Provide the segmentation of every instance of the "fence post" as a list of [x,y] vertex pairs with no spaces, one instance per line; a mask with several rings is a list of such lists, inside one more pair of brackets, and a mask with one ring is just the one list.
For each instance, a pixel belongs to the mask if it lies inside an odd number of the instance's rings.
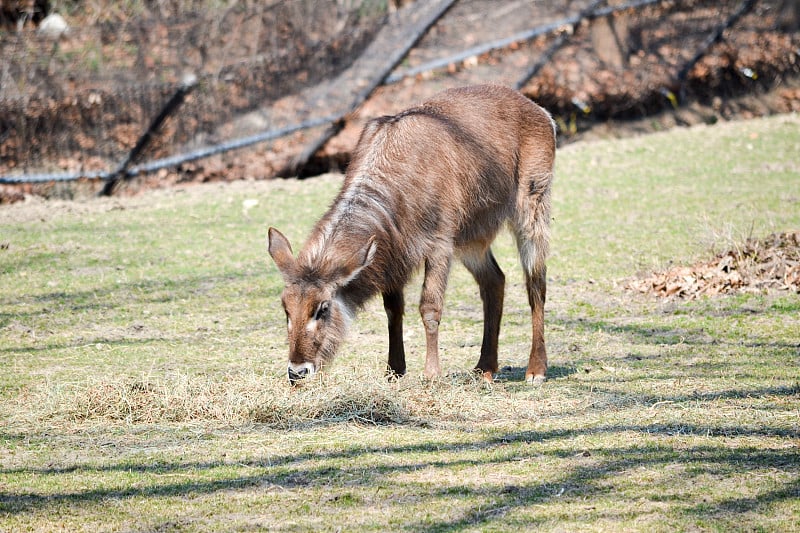
[[124,160],[120,164],[117,169],[110,174],[100,194],[104,196],[109,196],[113,194],[118,184],[122,180],[129,179],[128,170],[130,166],[153,139],[154,135],[168,117],[178,109],[188,94],[197,86],[197,77],[192,74],[185,77],[176,91],[161,109],[159,113],[153,120]]
[[722,40],[724,31],[734,25],[739,19],[750,11],[754,6],[757,0],[743,0],[735,12],[723,23],[718,26],[707,38],[695,54],[680,70],[677,75],[678,89],[678,99],[679,103],[685,102],[686,83],[689,73],[699,60],[703,58],[714,44]]
[[417,2],[416,6],[407,6],[397,13],[403,13],[404,17],[398,17],[394,20],[399,25],[389,34],[397,38],[394,44],[399,47],[390,51],[388,57],[381,57],[378,65],[366,65],[375,67],[357,81],[363,83],[363,87],[351,101],[347,110],[332,124],[306,146],[304,150],[276,174],[280,177],[298,176],[314,155],[319,150],[344,127],[346,117],[371,96],[376,89],[383,84],[397,65],[401,62],[408,52],[449,9],[456,0],[438,0],[434,2]]

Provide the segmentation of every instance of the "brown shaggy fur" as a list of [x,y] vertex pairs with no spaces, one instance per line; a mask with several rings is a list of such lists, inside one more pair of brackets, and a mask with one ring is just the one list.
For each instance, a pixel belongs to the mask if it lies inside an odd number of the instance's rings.
[[402,337],[403,289],[416,268],[424,264],[425,275],[419,310],[426,329],[427,345],[425,374],[431,378],[440,374],[437,336],[451,260],[457,256],[477,280],[484,307],[484,337],[477,368],[489,381],[498,368],[497,348],[505,280],[489,246],[506,221],[516,237],[532,312],[532,345],[526,375],[529,381],[543,381],[547,365],[543,319],[551,196],[555,149],[555,128],[548,113],[515,90],[491,85],[446,90],[423,104],[400,113],[370,121],[363,130],[342,188],[331,207],[317,224],[295,260],[287,239],[275,229],[269,229],[269,251],[287,283],[282,298],[289,325],[290,378],[312,374],[332,359],[356,310],[374,295],[382,294],[389,323],[389,370],[401,376],[406,369]]

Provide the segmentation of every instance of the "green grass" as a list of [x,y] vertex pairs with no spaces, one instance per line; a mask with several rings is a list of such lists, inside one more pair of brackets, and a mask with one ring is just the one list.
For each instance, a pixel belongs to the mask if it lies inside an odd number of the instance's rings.
[[625,281],[641,272],[702,259],[753,236],[800,227],[800,118],[784,117],[681,130],[632,139],[569,146],[559,151],[546,319],[551,368],[548,383],[535,389],[522,382],[529,340],[529,316],[512,240],[502,234],[495,250],[508,279],[498,382],[489,389],[465,372],[477,362],[481,333],[481,308],[474,282],[461,266],[453,269],[441,335],[444,379],[431,384],[422,380],[424,337],[416,309],[420,280],[408,286],[406,328],[409,375],[395,384],[382,379],[387,344],[381,302],[372,302],[360,315],[342,353],[323,379],[295,392],[285,384],[286,353],[280,277],[265,251],[266,228],[274,224],[298,246],[336,192],[340,178],[198,186],[110,200],[33,202],[0,208],[0,491],[0,530],[518,531],[522,530],[659,531],[800,531],[800,301],[795,293],[752,294],[667,302],[624,291]]

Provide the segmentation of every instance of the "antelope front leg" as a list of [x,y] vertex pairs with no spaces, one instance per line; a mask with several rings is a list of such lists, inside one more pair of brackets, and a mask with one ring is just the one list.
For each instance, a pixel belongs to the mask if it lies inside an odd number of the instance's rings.
[[390,379],[402,376],[406,373],[406,365],[403,340],[403,327],[404,297],[402,291],[383,293],[384,308],[386,312],[388,321],[389,343],[388,370]]
[[441,318],[444,300],[444,294],[450,267],[450,256],[426,259],[424,281],[419,309],[426,332],[426,351],[425,374],[426,378],[434,378],[441,375],[438,348],[438,330]]

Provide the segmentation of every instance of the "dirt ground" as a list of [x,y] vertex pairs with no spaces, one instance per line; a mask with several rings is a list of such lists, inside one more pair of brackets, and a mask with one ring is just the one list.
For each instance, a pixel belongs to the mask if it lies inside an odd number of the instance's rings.
[[[756,2],[752,10],[738,20],[690,71],[683,86],[676,82],[678,73],[716,28],[741,4],[734,0],[718,2],[694,0],[682,2],[664,2],[641,10],[620,12],[609,18],[562,30],[571,32],[569,39],[523,88],[523,92],[547,108],[559,124],[561,144],[596,138],[623,137],[680,126],[800,111],[800,34],[780,28],[778,0]],[[444,88],[477,83],[514,84],[525,70],[553,44],[553,34],[449,64],[445,69],[408,77],[380,88],[347,118],[344,129],[324,146],[303,170],[303,177],[345,168],[362,126],[371,117],[390,114],[417,103]],[[456,3],[413,49],[395,73],[403,73],[427,61],[574,14],[592,4],[587,0],[568,0],[550,3],[516,1],[464,0]],[[178,183],[271,178],[322,132],[322,128],[300,132],[275,141],[184,164],[134,179],[118,192],[129,196],[143,189],[172,186]],[[27,195],[72,199],[96,194],[102,184],[96,181],[0,186],[0,204],[20,201]],[[290,124],[313,108],[335,109],[339,102],[307,102],[299,91],[269,102]],[[194,143],[227,133],[246,135],[264,111],[256,109],[213,127],[214,131],[197,133]],[[145,160],[186,151],[168,136],[181,126],[169,124],[141,159]],[[53,163],[68,171],[100,163],[81,151],[62,155]],[[197,124],[215,124],[215,120],[191,94],[181,112]],[[335,94],[324,86],[337,83],[338,77],[330,75],[314,86],[315,94]],[[307,68],[296,73],[298,91],[308,77]],[[625,37],[610,43],[609,31]],[[1,160],[0,173],[14,161]],[[137,135],[127,135],[127,142],[132,146]],[[233,81],[230,90],[245,91]],[[152,51],[168,50],[164,42]],[[109,161],[105,165],[112,169],[119,162]],[[684,101],[676,101],[683,91]]]
[[[613,59],[601,51],[610,45],[599,42],[595,23],[585,22],[572,29],[572,36],[521,90],[550,111],[558,123],[560,145],[588,139],[631,136],[682,126],[800,111],[800,35],[777,30],[775,6],[761,5],[745,16],[689,71],[685,86],[676,85],[675,75],[738,2],[693,2],[691,14],[663,5],[611,17],[611,24],[628,27],[629,39],[637,42],[622,48],[630,56]],[[445,69],[405,78],[398,83],[383,86],[349,116],[344,127],[309,163],[300,176],[313,176],[326,171],[344,169],[364,123],[372,117],[395,113],[418,103],[445,88],[480,83],[514,84],[525,70],[552,45],[552,35],[447,65]],[[505,2],[504,9],[495,9],[494,4],[479,0],[457,3],[411,52],[397,73],[464,49],[465,45],[486,42],[530,27],[532,19],[542,24],[587,7],[591,2],[570,2],[565,10],[534,2]],[[206,180],[272,176],[323,129],[301,132],[273,143],[271,147],[182,167],[179,179]],[[275,106],[302,107],[303,103],[291,97],[277,101]],[[674,100],[683,88],[684,102]],[[759,72],[748,79],[742,72]],[[338,104],[330,101],[331,110]]]

